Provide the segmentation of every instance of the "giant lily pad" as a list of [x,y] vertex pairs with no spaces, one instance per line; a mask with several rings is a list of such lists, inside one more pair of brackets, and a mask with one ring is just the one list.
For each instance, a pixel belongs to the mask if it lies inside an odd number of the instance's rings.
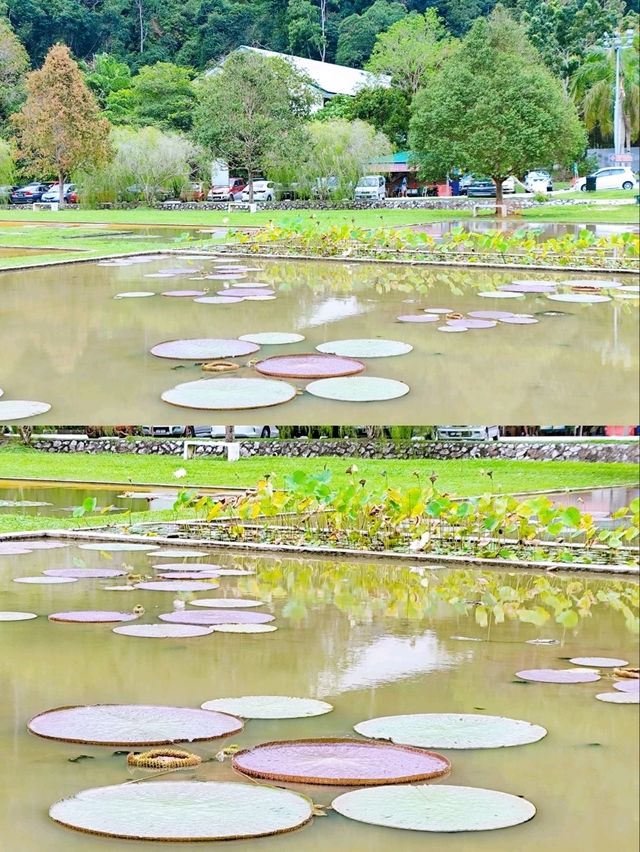
[[248,576],[256,574],[256,571],[252,569],[237,569],[217,568],[218,572],[220,576]]
[[29,539],[28,542],[28,546],[30,550],[48,550],[66,548],[70,546],[67,542],[44,540],[46,541],[36,541]]
[[570,659],[570,662],[575,665],[593,668],[614,668],[628,665],[628,661],[623,659],[603,657],[577,657]]
[[240,624],[231,623],[215,625],[212,629],[216,632],[236,633],[247,634],[254,634],[272,632],[276,631],[278,629],[276,626],[268,624]]
[[210,582],[205,580],[197,581],[183,580],[185,581],[172,581],[153,581],[137,583],[136,588],[144,590],[158,591],[179,592],[200,591],[208,589],[217,588],[219,584],[214,581]]
[[190,601],[191,605],[208,608],[249,608],[263,606],[264,602],[259,600],[238,598],[203,598]]
[[216,579],[221,576],[218,572],[196,571],[189,572],[187,571],[177,571],[173,572],[161,573],[156,576],[163,580],[207,580]]
[[350,376],[362,372],[366,366],[359,360],[332,355],[302,353],[304,354],[273,356],[256,363],[256,370],[263,374],[276,377],[303,378],[325,378],[343,376]]
[[502,318],[499,322],[506,324],[520,325],[531,324],[536,324],[540,321],[530,316],[518,315],[514,315],[514,316]]
[[256,296],[263,297],[275,295],[275,291],[267,288],[235,287],[234,288],[224,289],[220,291],[217,291],[217,295],[221,297],[237,298],[238,297],[247,298]]
[[414,350],[411,345],[400,341],[380,339],[350,339],[327,342],[319,345],[315,348],[321,352],[347,357],[364,358],[389,357],[406,354]]
[[193,302],[204,304],[232,304],[244,301],[243,297],[234,298],[221,296],[203,296],[194,298]]
[[[208,555],[208,551],[201,551],[194,549],[182,548],[165,548],[165,549],[154,547],[149,550],[149,555],[159,558],[190,558],[203,557]],[[190,565],[186,567],[192,568],[196,566]],[[208,568],[214,567],[210,565],[205,566]],[[203,563],[200,567],[205,567]]]
[[[203,571],[211,573],[219,573],[219,565],[211,563],[169,563],[157,563],[153,565],[153,569],[158,569],[164,571],[190,571],[194,572],[199,571]],[[159,557],[163,555],[160,553],[154,553],[153,557]],[[166,555],[171,556],[171,554]]]
[[590,288],[598,290],[601,289],[616,289],[622,286],[618,281],[607,281],[592,279],[573,279],[571,280],[567,280],[561,283],[567,286],[579,288]]
[[545,728],[525,721],[498,716],[471,714],[439,713],[425,713],[382,717],[371,719],[353,726],[355,730],[364,736],[375,739],[384,739],[396,743],[425,748],[447,748],[458,749],[507,747],[533,743],[543,738],[547,732]]
[[291,831],[309,822],[314,812],[310,799],[292,791],[259,785],[233,782],[157,781],[149,784],[125,784],[84,790],[70,798],[59,801],[50,808],[49,815],[55,821],[67,827],[88,833],[131,839],[169,841],[194,841],[243,839],[272,835]]
[[547,683],[579,683],[594,682],[600,680],[600,675],[593,671],[585,669],[539,669],[525,670],[517,672],[517,676],[524,680]]
[[179,611],[170,613],[160,614],[159,618],[163,621],[174,623],[205,625],[211,625],[228,623],[249,624],[261,624],[270,622],[274,620],[274,616],[266,613],[230,609],[224,610],[212,610],[197,611]]
[[534,294],[539,293],[552,293],[556,291],[556,284],[553,282],[521,281],[499,287],[499,289],[504,291],[520,293],[530,293]]
[[288,402],[296,396],[297,392],[295,387],[285,382],[271,379],[237,378],[221,378],[217,379],[206,379],[180,384],[162,394],[162,399],[166,402],[181,407],[211,410],[232,410],[249,409],[274,406]]
[[551,294],[547,295],[548,299],[561,302],[580,303],[588,304],[606,302],[611,301],[611,297],[606,295],[591,293],[562,293],[558,294]]
[[468,329],[479,329],[496,327],[497,323],[495,320],[471,318],[463,318],[456,320],[449,320],[446,324],[455,327],[460,327]]
[[434,314],[423,313],[421,314],[410,314],[400,315],[396,317],[396,320],[403,323],[427,323],[439,321],[440,317]]
[[447,325],[445,326],[440,326],[436,329],[440,332],[451,333],[463,333],[468,331],[467,327],[463,325],[462,326],[456,325]]
[[112,632],[122,635],[143,638],[188,638],[209,635],[213,632],[213,628],[205,626],[173,624],[141,624],[139,625],[127,625],[120,627],[113,628]]
[[374,825],[420,831],[443,832],[478,831],[505,828],[529,821],[535,816],[536,808],[532,803],[522,797],[498,791],[480,788],[448,785],[382,786],[348,792],[333,800],[332,809],[350,819]]
[[311,717],[325,714],[333,710],[333,706],[326,702],[314,699],[284,696],[260,695],[256,696],[245,696],[234,698],[223,698],[207,701],[201,705],[203,709],[225,712],[238,717],[250,719],[281,719]]
[[186,741],[191,742],[217,739],[242,730],[243,725],[240,720],[227,714],[183,707],[145,705],[99,704],[56,708],[39,714],[30,720],[27,727],[33,733],[44,738],[70,742],[103,745],[151,746]]
[[509,311],[491,310],[478,310],[468,312],[468,316],[473,318],[502,320],[506,318],[515,316],[515,314]]
[[27,584],[45,585],[64,584],[77,582],[77,578],[66,577],[32,576],[28,576],[24,577],[14,578],[13,582]]
[[369,376],[363,377],[354,377],[322,379],[310,383],[305,389],[312,395],[326,399],[342,401],[364,402],[392,400],[406,395],[410,390],[409,386],[403,382],[395,380]]
[[47,403],[25,400],[11,400],[0,401],[0,422],[30,418],[46,413],[51,409],[51,405]]
[[245,356],[257,352],[259,348],[257,345],[235,339],[198,338],[190,339],[166,341],[155,345],[150,351],[154,356],[177,360],[209,360],[219,358]]
[[505,290],[497,290],[493,291],[481,291],[476,294],[479,296],[485,298],[493,298],[497,299],[502,298],[504,299],[509,298],[523,298],[524,294],[523,293]]
[[446,775],[451,768],[448,759],[436,753],[410,747],[345,739],[303,739],[265,743],[236,753],[232,762],[234,768],[249,776],[296,783],[325,784],[336,786],[368,785],[390,783],[410,783]]
[[626,693],[636,693],[640,692],[640,680],[631,680],[627,680],[615,681],[612,685],[615,690]]
[[136,620],[139,616],[131,612],[127,612],[100,610],[93,610],[91,611],[77,611],[59,612],[49,615],[49,621],[69,623],[106,623],[123,622]]
[[155,544],[142,544],[122,542],[94,542],[89,544],[83,544],[79,545],[80,549],[87,550],[110,552],[147,551],[153,551]]
[[62,568],[60,569],[48,569],[42,572],[45,576],[54,577],[82,579],[80,578],[110,578],[124,575],[127,572],[117,569],[96,569],[74,568]]
[[206,291],[198,290],[190,290],[186,289],[184,290],[180,290],[164,291],[161,295],[165,297],[178,298],[194,298],[204,296]]
[[304,341],[304,335],[295,333],[279,332],[262,332],[258,333],[253,333],[239,336],[239,340],[247,341],[259,345],[279,345],[290,344]]
[[8,622],[29,620],[37,618],[37,614],[28,612],[12,611],[0,611],[0,622]]
[[627,704],[640,704],[640,692],[626,692],[616,691],[618,692],[601,693],[596,695],[596,698],[601,701],[608,703]]

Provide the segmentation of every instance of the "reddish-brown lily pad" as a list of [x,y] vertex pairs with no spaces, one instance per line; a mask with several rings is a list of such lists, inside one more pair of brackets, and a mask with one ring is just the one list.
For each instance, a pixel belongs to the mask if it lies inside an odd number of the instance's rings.
[[214,609],[213,610],[191,611],[180,611],[158,615],[160,620],[173,623],[204,625],[211,625],[228,623],[255,624],[267,623],[274,620],[274,616],[266,613],[227,609],[222,610]]
[[301,378],[323,378],[354,375],[363,371],[366,367],[361,361],[351,358],[313,353],[304,353],[300,354],[273,356],[258,362],[255,369],[262,374],[276,377]]
[[523,670],[516,673],[518,677],[524,680],[547,683],[552,683],[565,684],[594,682],[601,679],[599,674],[593,671],[586,669],[582,670],[578,669],[548,669],[541,669]]
[[259,346],[248,342],[235,339],[208,339],[188,339],[167,341],[157,344],[150,351],[154,356],[177,360],[206,360],[230,357],[240,357],[255,353],[259,350]]
[[123,622],[136,620],[139,616],[131,612],[107,611],[94,610],[92,611],[79,611],[59,612],[49,615],[49,620],[52,621],[70,623],[104,623]]
[[242,730],[243,724],[240,719],[224,713],[185,707],[115,704],[99,704],[55,708],[44,712],[32,718],[27,725],[29,731],[44,738],[70,742],[103,745],[153,746],[185,741],[192,742],[216,739]]
[[84,578],[110,578],[124,575],[127,572],[117,569],[95,569],[73,568],[63,568],[59,569],[46,569],[43,574],[50,577],[71,578],[79,579]]
[[365,786],[369,785],[410,783],[446,775],[450,769],[450,762],[444,756],[418,748],[381,743],[363,742],[347,739],[304,739],[265,743],[239,752],[234,756],[232,764],[235,769],[249,776],[289,782],[344,786]]

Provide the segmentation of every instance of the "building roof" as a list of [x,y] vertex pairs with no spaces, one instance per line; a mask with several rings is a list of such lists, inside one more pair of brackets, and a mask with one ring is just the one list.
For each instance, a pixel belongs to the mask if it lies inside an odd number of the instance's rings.
[[277,57],[288,61],[294,68],[310,77],[314,85],[327,97],[338,95],[355,95],[359,89],[368,86],[390,86],[390,78],[386,75],[378,75],[358,69],[333,64],[243,45],[237,49],[253,51],[267,57]]

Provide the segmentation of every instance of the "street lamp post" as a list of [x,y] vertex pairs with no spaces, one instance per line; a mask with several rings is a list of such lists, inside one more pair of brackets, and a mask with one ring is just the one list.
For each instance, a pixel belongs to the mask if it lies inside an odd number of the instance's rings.
[[633,46],[634,29],[627,29],[624,34],[616,31],[613,35],[605,34],[603,41],[605,49],[613,49],[615,53],[615,79],[614,102],[614,154],[616,158],[624,154],[625,144],[625,130],[622,115],[622,107],[620,94],[620,79],[621,51]]

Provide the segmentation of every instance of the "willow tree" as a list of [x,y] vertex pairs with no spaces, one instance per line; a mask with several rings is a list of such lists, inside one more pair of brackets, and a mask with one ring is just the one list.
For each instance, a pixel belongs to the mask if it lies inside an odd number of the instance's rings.
[[538,52],[528,40],[525,31],[503,9],[496,9],[489,18],[477,20],[459,47],[431,79],[429,86],[419,91],[413,102],[410,129],[410,143],[424,175],[432,179],[441,178],[455,168],[492,178],[496,187],[496,204],[502,204],[504,180],[511,175],[521,175],[531,168],[570,163],[585,151],[586,135],[574,105],[566,94],[561,82],[545,67]]
[[107,162],[111,154],[109,142],[110,124],[101,114],[94,96],[87,86],[79,67],[65,45],[57,44],[50,49],[41,68],[28,75],[26,82],[27,96],[21,110],[12,117],[18,136],[18,156],[40,174],[54,174],[58,176],[60,190],[60,203],[64,202],[63,188],[65,181],[75,170],[95,168]]
[[24,94],[24,84],[29,65],[29,59],[26,51],[22,44],[13,31],[9,22],[6,18],[0,17],[0,125],[19,106]]

